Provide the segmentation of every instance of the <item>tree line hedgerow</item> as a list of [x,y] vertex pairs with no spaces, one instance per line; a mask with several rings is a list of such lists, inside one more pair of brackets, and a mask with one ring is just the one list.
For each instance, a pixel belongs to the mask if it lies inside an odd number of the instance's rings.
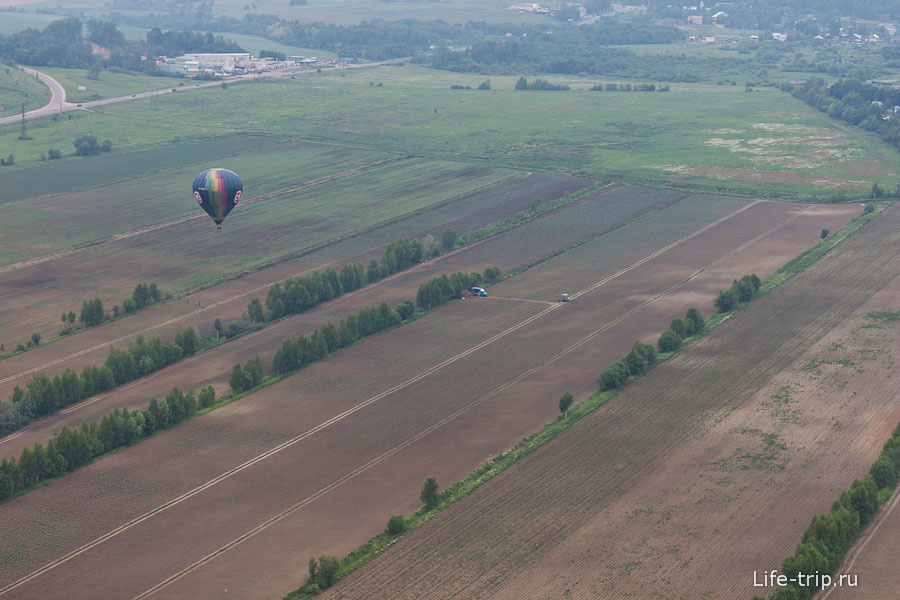
[[[254,299],[247,308],[250,321],[257,323],[278,319],[284,316],[301,312],[404,270],[408,269],[424,260],[439,256],[442,250],[452,249],[457,235],[450,229],[444,233],[444,244],[440,243],[430,235],[421,240],[409,238],[397,239],[388,244],[380,261],[373,257],[365,267],[362,263],[347,263],[338,271],[333,267],[285,280],[283,284],[275,284],[269,288],[264,310],[258,299]],[[446,241],[452,237],[448,248]]]
[[199,346],[196,331],[191,327],[177,334],[173,342],[163,342],[160,337],[146,339],[141,335],[125,350],[112,347],[103,365],[86,365],[80,375],[70,368],[52,378],[41,372],[34,375],[23,388],[15,386],[7,402],[0,405],[0,435],[5,435],[58,410],[169,365],[195,353]]
[[500,269],[496,267],[486,267],[482,273],[475,272],[468,274],[457,272],[450,275],[445,274],[431,279],[420,285],[417,292],[416,305],[423,310],[429,310],[445,303],[452,299],[461,297],[465,291],[472,287],[496,282],[500,275]]
[[[147,283],[142,282],[136,285],[130,297],[123,299],[123,308],[125,313],[130,313],[141,309],[163,299],[163,294],[155,282]],[[118,317],[120,313],[118,305],[114,306],[111,313],[106,313],[100,297],[83,301],[81,310],[78,319],[85,327],[95,326],[110,318]],[[65,328],[68,321],[68,329],[64,329],[64,332],[69,332],[75,320],[74,312],[63,313],[63,323]]]
[[[840,565],[850,548],[873,518],[879,506],[888,500],[900,479],[900,424],[884,445],[878,459],[872,465],[868,476],[861,480],[854,479],[849,490],[843,492],[833,504],[828,514],[815,516],[805,531],[793,555],[783,561],[781,572],[790,581],[797,581],[797,573],[814,574],[833,574]],[[803,587],[798,583],[791,583],[786,587],[780,587],[769,597],[773,600],[808,600],[819,589],[809,582],[812,587]]]
[[[613,363],[602,372],[598,380],[604,389],[614,389],[622,386],[632,377],[639,377],[651,369],[658,361],[657,351],[652,345],[639,341],[635,341],[630,351],[621,359]],[[660,335],[657,344],[658,352],[673,352],[679,350],[684,339],[703,332],[705,321],[698,309],[690,307],[684,319],[673,319],[668,329]]]
[[366,307],[341,319],[338,325],[328,322],[317,328],[311,336],[300,335],[286,339],[273,358],[272,365],[272,373],[276,375],[284,374],[321,359],[338,350],[354,344],[363,338],[400,324],[413,315],[412,304],[406,300],[394,310],[384,301],[377,305]]
[[[0,501],[36,485],[42,480],[71,472],[100,455],[118,448],[131,445],[163,429],[167,429],[191,417],[200,409],[212,406],[216,399],[213,387],[208,385],[195,397],[193,391],[185,393],[175,387],[161,402],[152,398],[147,410],[116,409],[104,416],[99,425],[95,422],[83,423],[79,429],[62,428],[45,446],[37,442],[33,449],[24,448],[19,460],[5,458],[0,465]],[[415,308],[408,299],[392,310],[386,302],[365,308],[342,319],[339,327],[330,322],[320,327],[308,338],[302,335],[285,340],[273,359],[273,375],[281,375],[320,359],[365,337],[402,323],[412,317]],[[158,337],[146,342],[140,337],[127,351],[111,349],[109,363],[101,367],[85,366],[88,381],[94,384],[97,376],[103,386],[116,383],[115,373],[132,373],[151,353],[147,347],[178,355],[182,348],[174,344],[163,344]],[[49,392],[56,395],[59,391],[83,389],[84,382],[73,370],[69,369],[51,381],[45,375],[35,376],[22,392],[17,386],[13,405],[33,406],[32,395],[42,398]],[[264,373],[260,358],[256,356],[233,368],[230,379],[233,396],[253,389],[263,383]],[[191,328],[178,335],[176,341],[196,340],[195,330]],[[187,348],[194,348],[188,341]]]
[[756,274],[744,275],[740,280],[734,280],[732,285],[729,289],[721,291],[715,301],[714,306],[722,313],[730,312],[736,308],[742,303],[749,302],[755,295],[758,291],[761,285],[761,281]]
[[63,475],[85,465],[98,456],[115,449],[130,445],[161,430],[170,428],[194,415],[198,409],[212,405],[215,400],[215,390],[210,386],[201,390],[196,399],[192,390],[185,393],[174,387],[160,402],[153,398],[146,410],[115,409],[103,417],[98,425],[96,421],[82,423],[80,428],[70,429],[66,426],[54,434],[45,447],[38,441],[33,448],[24,447],[18,461],[14,458],[4,459],[0,464],[0,503],[14,494],[36,486],[43,480]]

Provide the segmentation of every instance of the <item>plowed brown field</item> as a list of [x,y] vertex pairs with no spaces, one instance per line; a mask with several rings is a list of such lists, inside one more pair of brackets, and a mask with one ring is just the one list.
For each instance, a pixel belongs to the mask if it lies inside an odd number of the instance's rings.
[[[802,230],[792,229],[809,211],[809,207],[765,202],[730,208],[715,217],[716,202],[709,202],[706,226],[679,234],[646,256],[619,250],[621,265],[607,266],[566,305],[498,298],[456,302],[415,323],[371,339],[248,397],[123,451],[5,505],[0,537],[6,541],[0,569],[0,597],[45,597],[64,589],[68,598],[119,597],[208,597],[226,594],[246,598],[278,597],[298,583],[309,554],[343,554],[382,528],[388,514],[414,510],[422,477],[433,473],[443,482],[453,481],[548,420],[556,413],[555,400],[563,386],[580,396],[589,391],[600,368],[624,352],[635,337],[650,338],[698,297],[708,298],[759,257],[760,265],[782,263],[817,240],[821,221],[808,221]],[[499,256],[526,260],[540,244],[565,240],[540,232],[541,220],[498,238],[500,254],[485,251],[491,241],[449,257],[435,272],[492,262]],[[590,206],[572,207],[571,218]],[[524,244],[510,243],[520,234]]]
[[824,512],[853,479],[864,475],[900,417],[900,401],[895,384],[899,326],[866,319],[868,311],[896,309],[900,282],[900,210],[895,206],[807,270],[748,307],[710,334],[620,393],[610,403],[399,542],[394,547],[325,594],[324,598],[745,598],[771,590],[753,586],[753,571],[777,568],[794,547],[814,514]]
[[[415,211],[383,226],[339,241],[298,258],[291,259],[195,293],[182,299],[153,306],[126,318],[106,323],[61,340],[0,361],[0,398],[7,398],[14,385],[23,385],[34,372],[42,370],[51,376],[67,367],[79,369],[86,364],[101,364],[111,345],[125,347],[138,335],[158,335],[171,340],[176,332],[191,325],[208,334],[216,317],[227,323],[241,316],[253,296],[264,299],[269,284],[315,269],[352,261],[368,262],[371,257],[380,257],[387,243],[402,236],[423,237],[429,233],[439,237],[444,228],[451,227],[462,233],[503,219],[528,208],[535,199],[550,200],[588,185],[591,180],[539,173],[445,202],[421,211]],[[609,189],[598,193],[597,197],[613,192],[613,201],[626,190]]]

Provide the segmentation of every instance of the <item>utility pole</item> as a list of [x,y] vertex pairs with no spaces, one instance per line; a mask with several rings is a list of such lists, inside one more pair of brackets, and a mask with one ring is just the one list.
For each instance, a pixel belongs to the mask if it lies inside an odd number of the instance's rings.
[[22,108],[21,113],[22,117],[21,126],[21,133],[18,139],[21,140],[28,140],[32,139],[27,135],[26,121],[25,116],[25,104],[23,100],[22,104]]

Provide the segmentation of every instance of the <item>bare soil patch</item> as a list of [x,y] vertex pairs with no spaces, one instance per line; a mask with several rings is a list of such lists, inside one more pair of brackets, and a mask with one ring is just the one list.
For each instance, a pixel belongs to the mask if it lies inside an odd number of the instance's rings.
[[824,512],[853,478],[863,476],[900,416],[893,385],[898,326],[874,330],[864,316],[869,310],[895,309],[900,282],[900,260],[892,249],[900,247],[900,211],[891,210],[806,271],[738,314],[710,335],[626,389],[606,406],[421,528],[326,594],[326,598],[388,597],[393,598],[746,598],[766,590],[753,589],[753,569],[774,569],[792,551],[813,514]]
[[858,187],[867,183],[862,181],[842,179],[829,176],[780,171],[761,170],[730,168],[696,167],[685,166],[665,166],[660,168],[674,173],[707,177],[715,179],[732,179],[750,182],[785,183],[796,185],[816,185],[834,188],[845,188]]

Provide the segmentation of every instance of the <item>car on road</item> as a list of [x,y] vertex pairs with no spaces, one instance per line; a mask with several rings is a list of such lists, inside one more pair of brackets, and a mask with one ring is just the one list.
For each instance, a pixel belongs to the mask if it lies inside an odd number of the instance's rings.
[[488,295],[487,291],[483,288],[479,287],[473,287],[475,286],[471,287],[469,291],[471,292],[473,296],[476,296],[487,297]]
[[131,96],[132,98],[136,97],[136,94],[132,94]]

